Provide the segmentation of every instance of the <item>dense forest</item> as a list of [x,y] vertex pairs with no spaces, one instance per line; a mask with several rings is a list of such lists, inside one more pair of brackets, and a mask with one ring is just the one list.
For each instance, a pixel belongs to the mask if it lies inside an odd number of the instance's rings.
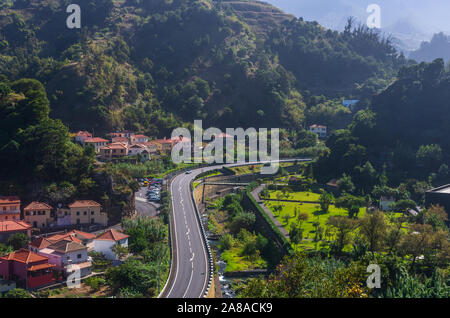
[[77,1],[82,9],[82,28],[71,30],[65,27],[67,0],[59,1],[16,0],[3,3],[0,13],[0,72],[12,81],[22,78],[35,78],[45,86],[51,107],[50,117],[60,119],[73,130],[84,129],[101,133],[115,129],[134,129],[153,136],[167,135],[173,128],[197,118],[204,119],[208,124],[222,127],[278,127],[296,129],[317,121],[341,121],[346,110],[340,107],[339,99],[346,98],[360,99],[368,103],[371,95],[382,89],[392,80],[399,68],[407,62],[403,56],[397,53],[388,40],[350,19],[345,31],[340,33],[325,29],[315,22],[307,22],[285,14],[267,4],[254,2],[195,0],[150,1],[128,0]]

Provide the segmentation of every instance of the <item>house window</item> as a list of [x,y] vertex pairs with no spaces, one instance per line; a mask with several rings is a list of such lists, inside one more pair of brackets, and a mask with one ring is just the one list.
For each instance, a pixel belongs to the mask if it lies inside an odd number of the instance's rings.
[[91,224],[94,224],[95,219],[93,217],[91,220]]
[[87,211],[84,211],[83,215],[87,215]]
[[42,215],[46,215],[46,211],[42,211]]
[[80,259],[82,258],[82,254],[77,254],[77,258]]
[[77,219],[76,223],[77,221],[77,224],[80,224],[80,219]]
[[94,211],[91,211],[91,215],[94,215]]
[[78,217],[80,214],[80,212],[78,210],[76,214]]

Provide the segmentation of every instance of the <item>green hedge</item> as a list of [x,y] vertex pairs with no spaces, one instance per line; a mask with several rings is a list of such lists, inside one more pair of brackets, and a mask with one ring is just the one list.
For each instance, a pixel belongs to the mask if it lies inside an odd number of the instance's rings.
[[284,235],[282,234],[278,228],[273,222],[272,220],[265,212],[256,201],[252,196],[249,189],[247,189],[246,194],[247,198],[251,203],[253,206],[254,210],[258,212],[263,219],[269,224],[270,228],[275,234],[278,238],[289,255],[292,255],[294,251],[293,250],[291,245]]

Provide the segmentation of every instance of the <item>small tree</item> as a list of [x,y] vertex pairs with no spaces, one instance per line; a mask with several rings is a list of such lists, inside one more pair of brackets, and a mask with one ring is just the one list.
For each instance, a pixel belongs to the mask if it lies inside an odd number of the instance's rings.
[[287,224],[288,224],[291,217],[289,213],[287,213],[283,215],[283,218],[287,226]]
[[343,175],[336,183],[338,187],[341,192],[350,193],[352,193],[355,189],[355,187],[352,181],[351,176],[347,175],[344,173]]
[[334,200],[334,196],[332,194],[325,191],[323,191],[319,199],[321,210],[327,213],[328,213],[330,205],[333,204]]
[[26,247],[26,246],[29,241],[29,240],[28,236],[23,233],[17,233],[10,236],[7,241],[8,245],[12,246],[14,250],[17,250]]
[[119,244],[115,244],[111,249],[119,260],[122,260],[129,252],[128,248]]
[[360,222],[360,231],[362,235],[366,240],[369,244],[369,251],[374,252],[380,250],[381,244],[386,237],[387,225],[384,213],[377,210],[372,214],[367,214]]
[[356,225],[355,221],[344,216],[332,216],[328,219],[327,224],[331,225],[336,231],[336,237],[332,247],[338,254],[341,253],[346,244],[349,244],[351,241],[350,233],[355,229]]

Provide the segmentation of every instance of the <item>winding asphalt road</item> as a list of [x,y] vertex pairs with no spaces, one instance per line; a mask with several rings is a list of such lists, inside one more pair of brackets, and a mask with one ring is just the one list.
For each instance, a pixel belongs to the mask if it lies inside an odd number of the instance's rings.
[[[212,166],[193,170],[191,174],[181,173],[173,179],[170,185],[170,189],[172,200],[173,213],[172,217],[173,221],[172,236],[173,255],[171,271],[168,281],[160,296],[168,298],[201,298],[205,293],[208,281],[209,269],[209,262],[205,243],[197,216],[190,188],[190,182],[194,180],[200,173],[216,169],[220,169],[225,166],[229,167],[235,166],[255,164],[259,162],[232,164]],[[280,160],[280,162],[297,161],[308,161],[311,159],[290,159],[286,160]]]

